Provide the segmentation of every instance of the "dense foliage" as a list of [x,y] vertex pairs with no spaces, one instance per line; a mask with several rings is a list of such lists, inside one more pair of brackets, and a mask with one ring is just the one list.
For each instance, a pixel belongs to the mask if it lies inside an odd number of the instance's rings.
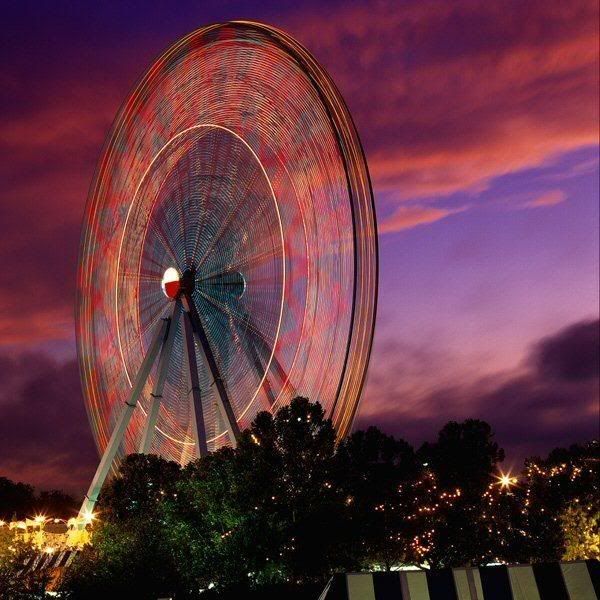
[[597,544],[580,533],[583,526],[593,529],[598,513],[598,444],[553,451],[546,460],[529,460],[521,480],[499,479],[499,465],[504,456],[488,424],[477,420],[447,423],[436,441],[415,451],[410,445],[372,428],[354,433],[336,446],[334,432],[320,405],[299,397],[275,416],[262,412],[242,437],[237,449],[224,448],[183,468],[153,455],[130,455],[122,462],[119,475],[106,487],[99,504],[100,524],[96,527],[92,546],[85,549],[66,574],[62,587],[70,598],[123,597],[134,590],[136,599],[170,595],[176,598],[249,597],[254,589],[258,596],[276,588],[291,599],[296,585],[317,587],[335,570],[390,568],[406,563],[438,567],[481,564],[491,561],[524,562],[598,556]]

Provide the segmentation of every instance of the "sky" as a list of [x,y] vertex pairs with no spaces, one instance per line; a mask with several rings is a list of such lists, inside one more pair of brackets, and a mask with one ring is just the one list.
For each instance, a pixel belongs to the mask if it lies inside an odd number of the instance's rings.
[[98,462],[81,395],[74,340],[74,292],[80,229],[88,187],[111,121],[136,80],[164,49],[187,33],[206,24],[234,19],[260,20],[286,30],[307,47],[332,76],[349,106],[363,142],[373,182],[380,232],[379,309],[371,365],[355,427],[375,425],[418,446],[434,438],[444,422],[474,417],[490,422],[510,464],[517,468],[525,457],[598,436],[599,376],[598,372],[599,258],[598,4],[595,0],[457,1],[289,2],[9,2],[4,4],[0,88],[0,418],[0,476],[82,494]]

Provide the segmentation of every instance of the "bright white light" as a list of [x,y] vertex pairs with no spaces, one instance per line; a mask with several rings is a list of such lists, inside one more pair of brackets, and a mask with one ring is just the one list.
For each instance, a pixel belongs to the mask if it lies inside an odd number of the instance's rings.
[[94,513],[90,511],[86,511],[82,516],[85,523],[88,524],[92,522],[95,518],[95,514]]
[[517,483],[517,478],[512,476],[509,471],[509,473],[503,473],[501,472],[499,476],[496,477],[501,488],[506,489],[511,489],[509,488]]

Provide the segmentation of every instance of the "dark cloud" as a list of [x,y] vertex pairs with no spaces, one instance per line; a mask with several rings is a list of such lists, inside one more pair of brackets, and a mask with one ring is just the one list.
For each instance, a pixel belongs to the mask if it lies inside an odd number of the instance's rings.
[[575,324],[556,335],[542,340],[533,355],[531,360],[541,377],[547,377],[553,380],[573,382],[598,379],[600,371],[600,331],[598,321],[590,321]]
[[98,460],[83,402],[76,360],[58,364],[50,356],[38,353],[13,357],[0,355],[0,380],[2,384],[0,395],[0,475],[42,487],[61,488],[81,494],[90,480]]
[[[410,359],[408,369],[394,368],[395,378],[376,376],[369,380],[370,410],[359,419],[357,428],[373,423],[416,444],[435,437],[438,429],[447,421],[472,417],[487,420],[493,426],[500,444],[507,450],[507,460],[518,463],[527,456],[543,454],[553,447],[599,437],[599,395],[600,385],[598,365],[600,324],[598,320],[588,320],[573,324],[539,341],[521,366],[513,372],[480,377],[456,374],[444,384],[441,356],[421,350]],[[437,388],[418,388],[414,381],[407,381],[402,388],[397,386],[404,376],[412,380],[415,374],[426,375],[429,385],[439,369],[442,381]],[[397,353],[401,362],[405,360],[406,348],[397,345],[387,348],[388,353]],[[373,369],[377,374],[378,366],[373,364]],[[385,368],[389,374],[389,363]]]

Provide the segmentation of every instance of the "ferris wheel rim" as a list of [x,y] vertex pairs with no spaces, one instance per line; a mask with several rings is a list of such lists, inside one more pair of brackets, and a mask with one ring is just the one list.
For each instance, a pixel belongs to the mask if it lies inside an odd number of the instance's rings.
[[[352,237],[354,241],[353,259],[354,271],[351,299],[352,305],[352,317],[346,342],[344,365],[340,376],[335,400],[331,410],[332,417],[340,399],[350,365],[350,354],[354,345],[362,343],[362,371],[355,382],[352,394],[356,395],[356,400],[342,421],[337,424],[341,435],[347,432],[358,409],[362,389],[365,383],[366,371],[372,347],[377,305],[376,287],[378,276],[378,242],[376,232],[376,219],[372,189],[363,149],[351,116],[339,92],[327,74],[305,49],[295,40],[283,32],[262,23],[247,21],[233,21],[226,23],[220,23],[201,28],[192,32],[174,44],[160,55],[160,59],[174,55],[190,40],[221,28],[242,26],[256,29],[269,37],[270,41],[301,66],[306,77],[311,81],[314,91],[318,94],[331,121],[332,130],[341,156],[348,188],[349,202],[352,218]],[[371,295],[363,291],[360,301],[370,303],[370,314],[367,314],[367,322],[360,332],[363,339],[358,342],[354,341],[357,335],[355,327],[358,280],[356,269],[362,259],[357,258],[360,252],[357,231],[358,223],[355,215],[354,196],[357,192],[349,180],[351,166],[342,147],[348,140],[343,141],[339,128],[344,125],[336,122],[337,116],[332,113],[331,99],[325,98],[319,84],[315,79],[315,72],[326,79],[333,90],[333,95],[352,131],[348,134],[357,156],[354,160],[364,164],[364,188],[363,197],[369,205],[368,225],[374,234],[370,239],[371,246],[370,267],[370,281],[373,288]],[[269,372],[276,350],[276,344],[274,343],[265,369],[253,395],[242,414],[235,416],[239,422],[250,408]],[[130,102],[132,94],[129,94],[127,100],[118,114],[105,144],[103,155],[111,143],[116,125],[124,124],[127,110],[134,110]],[[269,176],[251,147],[244,138],[229,129],[256,157],[269,184],[275,204],[279,208]],[[277,326],[276,343],[279,338],[283,315],[283,308],[285,297],[285,284],[283,284]],[[210,124],[194,125],[179,132],[165,143],[163,148],[167,147],[173,139],[187,131],[204,127],[209,128]],[[134,91],[151,76],[158,63],[158,59],[134,87]],[[99,163],[87,203],[93,202],[93,192],[99,183],[98,174],[102,167]],[[131,380],[123,354],[121,343],[119,342],[121,360],[130,386]],[[80,255],[85,253],[86,242],[90,232],[84,228]],[[119,294],[117,288],[119,283],[115,280],[115,313],[118,313]],[[285,282],[285,243],[282,243],[283,253],[282,261]],[[81,339],[80,326],[78,323],[78,349],[85,341]],[[126,225],[122,232],[119,256],[120,262],[122,245],[126,230]],[[304,336],[304,325],[306,316],[304,313],[300,334]],[[283,228],[279,219],[280,239],[284,237]],[[116,318],[117,330],[120,338],[119,318]],[[183,445],[193,445],[185,440],[178,440]],[[225,436],[227,431],[222,431],[215,439]],[[83,375],[87,367],[79,363]],[[143,178],[138,184],[135,197],[142,184]],[[90,406],[86,402],[86,408],[90,415]],[[145,177],[154,161],[146,169]],[[273,408],[279,404],[279,395]],[[301,55],[300,51],[304,51],[306,55]],[[301,225],[306,228],[304,220]],[[86,216],[89,211],[86,205]],[[96,393],[92,389],[89,393]]]

